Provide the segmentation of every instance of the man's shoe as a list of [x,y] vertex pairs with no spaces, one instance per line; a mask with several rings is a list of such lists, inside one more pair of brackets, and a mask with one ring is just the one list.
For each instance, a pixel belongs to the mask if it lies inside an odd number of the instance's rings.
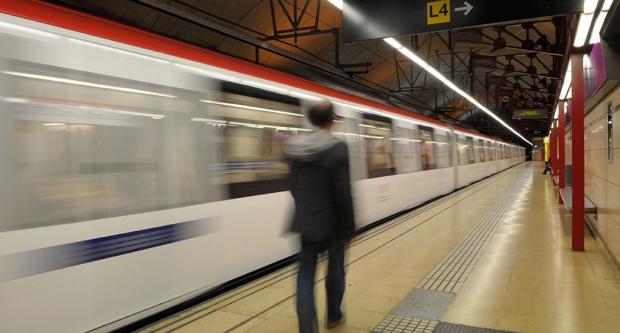
[[345,321],[344,315],[343,317],[342,315],[339,319],[332,321],[327,321],[326,326],[327,329],[331,329],[336,327],[344,323]]

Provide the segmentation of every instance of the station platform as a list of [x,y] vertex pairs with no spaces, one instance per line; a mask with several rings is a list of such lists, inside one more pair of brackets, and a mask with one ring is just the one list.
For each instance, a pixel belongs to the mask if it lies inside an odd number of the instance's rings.
[[[360,235],[350,243],[347,261],[347,286],[344,303],[346,322],[338,328],[327,330],[322,326],[325,315],[324,266],[322,262],[317,275],[317,311],[323,332],[607,332],[620,332],[620,279],[596,239],[587,234],[586,252],[572,252],[570,237],[570,219],[558,202],[551,179],[541,174],[542,164],[530,162],[520,165],[435,201]],[[146,328],[143,332],[297,332],[297,321],[295,311],[295,266],[293,265]]]

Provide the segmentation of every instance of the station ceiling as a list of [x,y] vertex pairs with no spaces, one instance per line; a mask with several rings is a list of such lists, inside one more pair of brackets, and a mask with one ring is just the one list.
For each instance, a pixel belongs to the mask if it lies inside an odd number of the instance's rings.
[[[342,12],[326,0],[51,0],[50,2],[117,21],[146,30],[318,81],[333,87],[465,126],[512,141],[519,142],[509,131],[486,116],[473,110],[471,105],[401,55],[381,40],[375,40],[346,44],[341,41]],[[506,120],[525,136],[531,138],[544,136],[548,131],[561,84],[560,78],[568,62],[569,32],[574,29],[575,15],[568,15],[441,32],[426,33],[399,37],[399,41],[413,49],[430,64],[436,66],[443,74]],[[512,111],[524,108],[544,109],[549,116],[540,119],[512,120]]]

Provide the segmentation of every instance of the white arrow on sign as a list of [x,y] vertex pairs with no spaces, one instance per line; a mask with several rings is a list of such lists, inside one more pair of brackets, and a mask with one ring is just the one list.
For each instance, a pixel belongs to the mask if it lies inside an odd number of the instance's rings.
[[469,2],[465,1],[464,3],[464,7],[461,7],[455,8],[455,12],[464,11],[464,15],[467,16],[471,11],[474,7]]

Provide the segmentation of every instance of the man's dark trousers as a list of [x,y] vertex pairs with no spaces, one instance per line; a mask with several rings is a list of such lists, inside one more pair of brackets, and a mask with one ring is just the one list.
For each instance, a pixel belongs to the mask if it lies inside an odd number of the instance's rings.
[[342,317],[341,306],[345,288],[345,273],[344,268],[345,246],[345,241],[340,240],[323,243],[315,243],[302,240],[302,247],[299,259],[299,271],[297,277],[297,312],[299,321],[300,333],[314,333],[318,332],[318,323],[315,304],[314,293],[314,283],[317,261],[320,254],[326,250],[328,253],[328,271],[325,283],[327,298],[327,321],[339,321]]

